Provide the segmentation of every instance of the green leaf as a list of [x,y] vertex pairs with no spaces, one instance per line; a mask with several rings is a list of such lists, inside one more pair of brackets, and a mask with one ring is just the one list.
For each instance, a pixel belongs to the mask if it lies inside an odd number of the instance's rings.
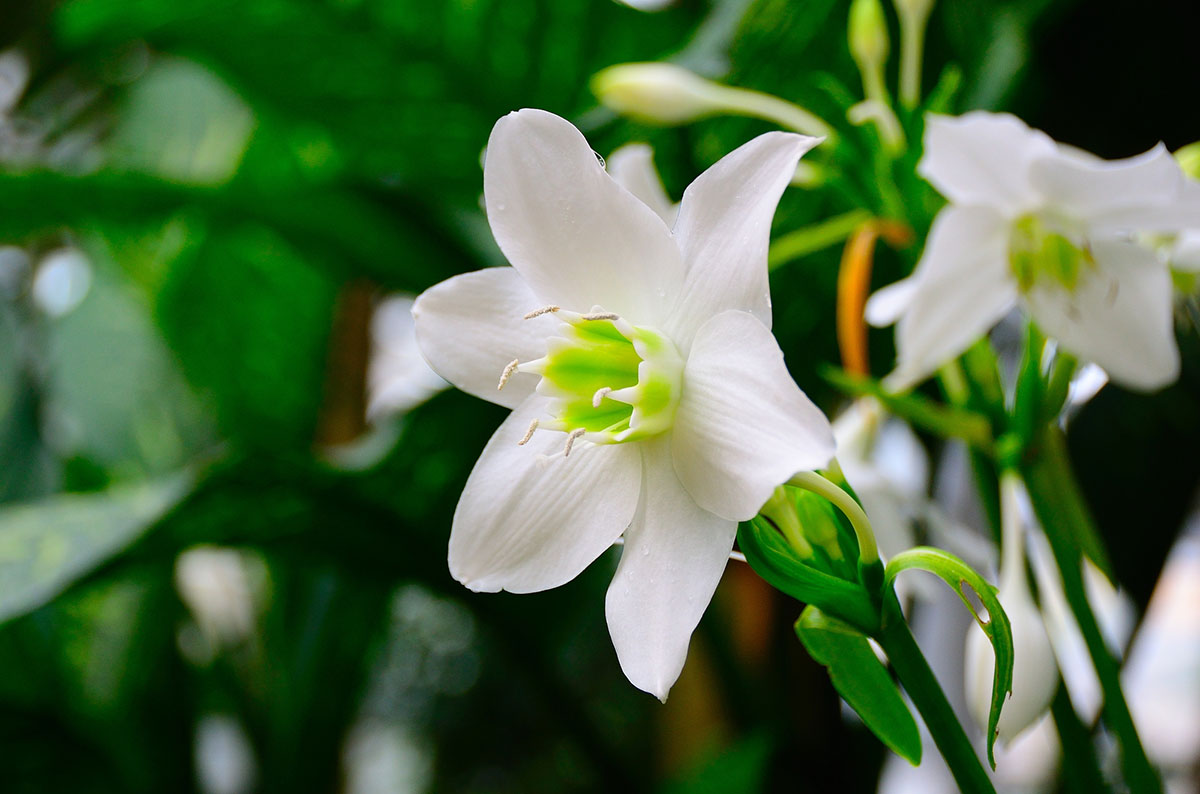
[[740,549],[755,572],[773,587],[807,604],[812,604],[865,630],[873,630],[879,624],[879,614],[866,592],[860,585],[828,574],[801,561],[779,533],[766,523],[756,519],[739,525],[738,538]]
[[825,614],[814,606],[808,606],[794,626],[797,635],[814,660],[827,668],[833,685],[846,702],[856,711],[870,730],[889,748],[914,765],[920,764],[922,748],[918,728],[896,685],[862,633],[843,621]]
[[189,474],[178,474],[137,486],[116,488],[103,492],[84,494],[62,494],[34,503],[14,505],[0,509],[0,622],[9,620],[45,604],[68,586],[136,540],[154,523],[181,500],[190,489],[192,478]]
[[1013,643],[1010,623],[997,596],[997,589],[956,556],[942,550],[930,547],[917,547],[898,554],[889,561],[885,570],[885,586],[889,586],[900,572],[911,569],[924,570],[939,576],[958,594],[990,641],[995,655],[995,668],[987,734],[987,747],[989,763],[995,770],[994,745],[1000,713],[1005,701],[1012,691],[1013,657]]

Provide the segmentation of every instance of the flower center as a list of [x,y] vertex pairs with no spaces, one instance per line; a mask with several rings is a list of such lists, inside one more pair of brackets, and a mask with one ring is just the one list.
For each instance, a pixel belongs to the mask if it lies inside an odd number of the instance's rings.
[[552,313],[561,321],[557,335],[547,338],[547,352],[542,358],[522,363],[514,360],[505,369],[498,384],[501,389],[514,372],[533,373],[541,376],[536,392],[550,398],[547,418],[535,420],[520,443],[525,444],[539,427],[568,433],[564,454],[569,454],[573,443],[580,438],[595,443],[617,443],[639,440],[665,432],[671,426],[678,402],[684,362],[668,337],[653,328],[632,325],[617,315],[597,310],[583,315],[552,306],[530,312],[525,319]]
[[1009,262],[1021,290],[1026,293],[1036,285],[1051,285],[1074,291],[1083,275],[1095,266],[1095,261],[1085,238],[1075,230],[1069,221],[1042,215],[1029,214],[1021,217],[1013,225],[1009,240]]

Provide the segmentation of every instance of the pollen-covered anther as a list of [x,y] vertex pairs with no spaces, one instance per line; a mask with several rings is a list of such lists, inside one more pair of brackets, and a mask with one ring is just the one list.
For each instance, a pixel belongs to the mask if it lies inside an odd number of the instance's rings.
[[560,307],[556,305],[549,305],[526,313],[522,318],[528,320],[547,314],[554,313],[560,311]]
[[538,428],[539,424],[539,420],[535,418],[530,424],[524,435],[517,443],[518,446],[522,446],[528,443]]
[[597,390],[592,397],[592,406],[595,408],[599,408],[604,397],[614,390],[610,387],[605,386]]
[[513,374],[517,371],[519,364],[519,359],[515,359],[506,365],[500,377],[497,387],[497,391],[502,390]]
[[586,430],[581,427],[570,432],[567,437],[563,452],[563,457],[565,458],[569,456],[574,444],[576,440],[585,434]]
[[580,319],[586,321],[602,321],[606,320],[611,321],[616,321],[620,319],[620,316],[614,313],[598,312],[579,315]]

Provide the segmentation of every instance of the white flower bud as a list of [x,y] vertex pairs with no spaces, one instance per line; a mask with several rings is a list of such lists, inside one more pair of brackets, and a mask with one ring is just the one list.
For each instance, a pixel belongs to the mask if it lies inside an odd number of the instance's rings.
[[[1020,511],[1025,497],[1019,476],[1010,472],[1001,478],[1002,556],[998,597],[1011,625],[1013,644],[1014,664],[1011,696],[1004,704],[997,727],[999,740],[1008,743],[1036,722],[1049,706],[1059,681],[1057,664],[1042,617],[1030,594],[1025,571],[1024,540],[1025,524]],[[977,626],[968,632],[964,662],[967,705],[974,719],[987,730],[994,670],[994,652],[982,630]]]
[[[1011,623],[1014,649],[1013,693],[1003,707],[998,725],[999,739],[1005,743],[1010,742],[1033,724],[1047,709],[1057,687],[1058,675],[1055,658],[1041,616],[1023,585],[1012,592],[1001,591],[998,596]],[[973,718],[986,730],[990,706],[994,669],[994,653],[986,635],[976,625],[967,634],[965,662],[967,703]]]
[[645,123],[671,125],[688,123],[716,112],[719,108],[721,95],[724,87],[698,76],[685,68],[669,63],[649,62],[621,64],[604,69],[593,76],[591,84],[592,90],[602,103],[611,109]]

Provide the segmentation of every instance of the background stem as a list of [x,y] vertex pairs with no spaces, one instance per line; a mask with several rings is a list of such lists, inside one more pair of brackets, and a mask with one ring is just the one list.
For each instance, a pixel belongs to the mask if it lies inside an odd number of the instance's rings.
[[[1107,645],[1086,596],[1083,574],[1081,550],[1070,540],[1074,537],[1095,537],[1096,533],[1070,466],[1063,436],[1057,426],[1049,425],[1041,432],[1022,468],[1022,474],[1037,516],[1050,543],[1061,577],[1066,597],[1084,638],[1103,691],[1103,713],[1105,722],[1117,737],[1121,751],[1121,767],[1127,783],[1133,792],[1162,792],[1161,782],[1142,746],[1120,684],[1120,666]],[[1072,528],[1072,522],[1086,522],[1087,526]]]

